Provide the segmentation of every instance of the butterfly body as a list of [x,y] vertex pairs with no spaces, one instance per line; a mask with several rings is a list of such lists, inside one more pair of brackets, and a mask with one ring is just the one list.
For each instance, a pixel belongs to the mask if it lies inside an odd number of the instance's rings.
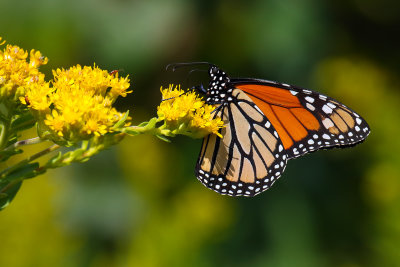
[[[333,99],[317,92],[291,85],[267,80],[246,78],[231,78],[223,71],[213,64],[207,63],[199,63],[209,65],[209,73],[210,81],[208,87],[205,91],[207,104],[216,105],[214,117],[218,116],[224,121],[225,127],[220,130],[221,138],[215,135],[210,135],[204,138],[195,171],[197,178],[207,187],[219,193],[234,196],[254,196],[270,188],[282,174],[286,166],[288,160],[321,149],[353,146],[365,140],[370,132],[367,122],[359,115],[348,107]],[[186,66],[191,63],[181,63]]]

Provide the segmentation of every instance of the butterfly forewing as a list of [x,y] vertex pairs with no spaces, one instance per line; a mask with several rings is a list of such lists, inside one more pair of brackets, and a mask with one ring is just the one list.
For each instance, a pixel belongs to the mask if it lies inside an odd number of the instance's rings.
[[331,98],[313,91],[292,86],[273,82],[260,80],[244,79],[233,81],[236,87],[244,91],[255,103],[269,119],[277,131],[282,141],[289,159],[297,157],[322,148],[342,147],[351,146],[361,142],[367,137],[370,131],[368,124],[358,114],[339,102]]
[[365,140],[365,138],[370,134],[370,129],[367,123],[362,117],[352,110],[339,102],[327,96],[309,90],[292,87],[292,93],[296,95],[304,107],[310,112],[311,112],[319,124],[319,129],[308,131],[307,136],[297,142],[287,151],[290,158],[297,157],[309,152],[317,150],[321,148],[346,147],[355,145]]
[[232,91],[233,99],[228,105],[224,105],[215,115],[220,116],[225,123],[225,127],[221,131],[222,139],[214,135],[210,135],[204,139],[202,147],[196,167],[196,175],[203,184],[213,190],[219,193],[235,196],[253,196],[269,188],[281,175],[286,165],[287,156],[282,143],[274,127],[261,111],[247,95],[240,90],[236,89]]

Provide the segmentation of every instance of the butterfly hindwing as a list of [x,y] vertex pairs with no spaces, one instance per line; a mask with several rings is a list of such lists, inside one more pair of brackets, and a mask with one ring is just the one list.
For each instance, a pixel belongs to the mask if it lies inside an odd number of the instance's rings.
[[198,160],[196,168],[196,175],[201,182],[209,188],[219,193],[235,196],[253,196],[266,190],[278,179],[284,170],[288,158],[282,144],[276,131],[270,122],[261,111],[247,95],[240,90],[236,89],[232,93],[233,98],[228,104],[219,109],[215,116],[220,116],[226,125],[221,131],[222,138],[215,135],[210,135],[204,138],[202,148]]

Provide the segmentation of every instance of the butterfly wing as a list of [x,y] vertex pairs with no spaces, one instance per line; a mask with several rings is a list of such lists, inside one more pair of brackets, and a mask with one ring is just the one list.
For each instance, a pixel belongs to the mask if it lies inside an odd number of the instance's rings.
[[227,194],[233,196],[254,196],[268,189],[280,176],[284,170],[288,158],[278,134],[269,120],[265,117],[261,111],[249,97],[240,90],[236,89],[232,91],[233,101],[224,104],[214,116],[220,116],[226,126],[221,131],[222,139],[215,135],[210,135],[204,138],[202,146],[196,167],[196,176],[205,186],[221,194]]
[[289,85],[265,80],[249,79],[232,79],[231,82],[235,87],[245,92],[254,102],[257,106],[270,121],[278,133],[289,159],[294,158],[319,149],[324,148],[341,147],[352,146],[363,141],[370,134],[370,129],[366,121],[359,115],[349,108],[337,101],[331,98],[313,91]]

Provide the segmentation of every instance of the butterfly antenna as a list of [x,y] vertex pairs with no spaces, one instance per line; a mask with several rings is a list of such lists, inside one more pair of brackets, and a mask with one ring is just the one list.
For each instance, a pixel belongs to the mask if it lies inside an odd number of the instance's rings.
[[207,70],[203,69],[197,69],[199,68],[190,70],[186,76],[185,82],[188,83],[189,77],[192,73],[197,71],[200,72],[207,72]]
[[187,66],[203,65],[207,65],[211,67],[211,66],[215,66],[214,64],[207,62],[188,62],[184,63],[173,63],[169,64],[166,66],[166,70],[172,68],[172,71],[174,71],[178,68],[184,67]]
[[193,69],[189,71],[188,76],[194,72],[196,71],[203,72],[207,72],[207,70],[203,69]]

